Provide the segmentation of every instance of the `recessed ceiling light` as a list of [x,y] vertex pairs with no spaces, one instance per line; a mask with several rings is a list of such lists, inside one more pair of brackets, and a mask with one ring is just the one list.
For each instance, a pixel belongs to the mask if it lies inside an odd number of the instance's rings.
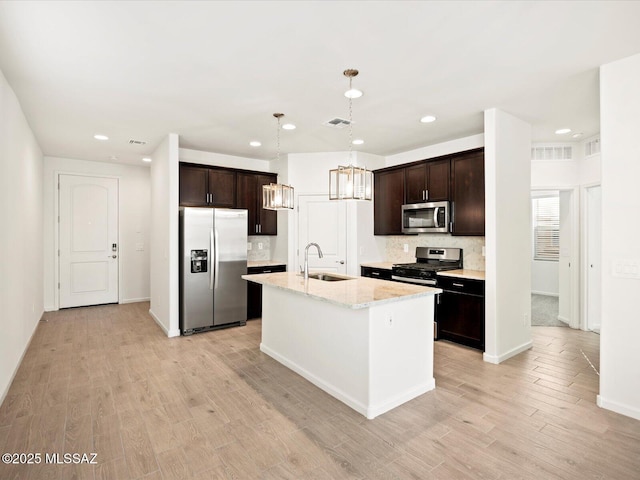
[[148,163],[152,162],[152,159],[148,157],[144,157],[143,159],[142,157],[142,161]]
[[579,138],[583,136],[583,133],[581,132],[577,132],[572,135],[573,138]]
[[288,123],[283,125],[282,124],[282,128],[286,130],[292,130],[296,129],[296,126],[293,124]]
[[102,141],[110,139],[109,138],[109,137],[105,135],[99,134],[95,134],[94,137],[94,139],[98,140],[102,140]]
[[431,123],[435,121],[436,119],[436,117],[432,115],[425,115],[427,116],[423,116],[420,120],[420,122],[425,123]]
[[359,98],[363,95],[363,91],[353,88],[351,88],[344,93],[345,97],[353,99],[358,98]]
[[250,146],[255,147],[260,147],[262,145],[260,141],[250,141],[249,144]]
[[567,134],[571,132],[571,129],[569,128],[563,128],[555,131],[555,134],[562,135]]
[[360,139],[354,139],[352,142],[352,144],[356,145],[360,145],[364,143],[364,140]]

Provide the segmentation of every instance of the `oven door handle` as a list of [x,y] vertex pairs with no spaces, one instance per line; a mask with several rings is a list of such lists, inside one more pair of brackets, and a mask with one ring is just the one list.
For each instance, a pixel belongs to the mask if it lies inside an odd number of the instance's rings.
[[420,285],[435,286],[437,282],[435,281],[437,280],[428,280],[411,278],[394,275],[391,276],[392,280],[394,280],[406,283],[418,284]]

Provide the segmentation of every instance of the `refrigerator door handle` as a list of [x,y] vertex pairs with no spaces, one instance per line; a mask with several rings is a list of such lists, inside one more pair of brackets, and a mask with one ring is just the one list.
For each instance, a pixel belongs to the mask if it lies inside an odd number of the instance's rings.
[[210,231],[210,248],[208,260],[209,262],[209,268],[210,274],[209,285],[209,289],[213,291],[214,285],[214,270],[212,261],[214,253],[214,232],[213,227]]
[[215,271],[214,276],[214,289],[218,289],[218,278],[217,271],[219,266],[218,239],[218,231],[219,230],[215,229],[214,238],[214,258],[215,266],[213,270]]

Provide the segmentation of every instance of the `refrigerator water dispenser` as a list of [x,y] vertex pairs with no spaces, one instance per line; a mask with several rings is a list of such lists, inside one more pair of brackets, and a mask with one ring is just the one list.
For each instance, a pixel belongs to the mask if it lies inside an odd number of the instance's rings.
[[208,250],[191,250],[191,273],[203,273],[208,271],[207,267],[208,263]]

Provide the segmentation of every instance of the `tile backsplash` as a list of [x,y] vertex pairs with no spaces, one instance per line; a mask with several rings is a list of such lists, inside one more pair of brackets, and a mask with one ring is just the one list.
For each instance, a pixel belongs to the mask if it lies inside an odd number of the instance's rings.
[[[419,234],[417,235],[395,236],[388,236],[386,246],[386,260],[395,263],[407,263],[415,261],[415,255],[416,247],[454,247],[463,249],[463,265],[465,269],[485,271],[485,259],[482,255],[482,248],[485,243],[485,237],[454,236],[446,234]],[[408,252],[404,253],[404,245],[408,244]]]
[[[259,261],[270,260],[270,236],[248,236],[247,255],[247,261]],[[259,248],[262,243],[262,249]],[[251,245],[251,249],[249,249],[249,245]]]

